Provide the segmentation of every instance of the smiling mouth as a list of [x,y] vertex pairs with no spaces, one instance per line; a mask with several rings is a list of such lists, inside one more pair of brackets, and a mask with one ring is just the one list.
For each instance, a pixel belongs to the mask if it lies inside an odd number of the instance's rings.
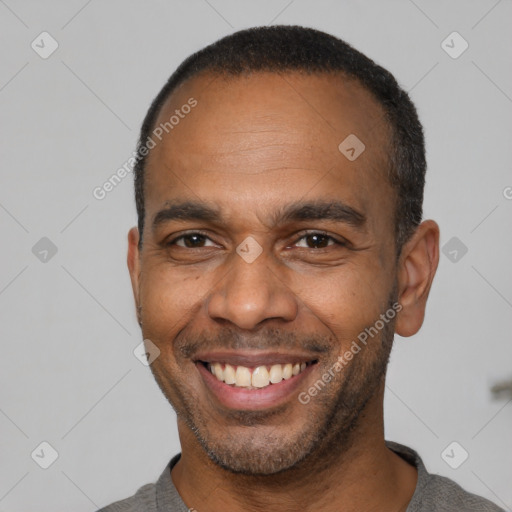
[[254,389],[260,389],[281,383],[284,380],[288,380],[300,374],[309,366],[315,364],[317,360],[306,362],[300,362],[280,364],[262,365],[254,367],[250,367],[219,362],[209,362],[199,361],[209,371],[216,377],[218,381],[235,388]]

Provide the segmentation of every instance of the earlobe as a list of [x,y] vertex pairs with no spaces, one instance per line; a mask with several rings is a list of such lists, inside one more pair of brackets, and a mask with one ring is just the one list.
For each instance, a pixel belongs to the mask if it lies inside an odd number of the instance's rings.
[[428,220],[421,223],[409,241],[404,244],[399,261],[398,278],[399,295],[398,299],[402,307],[395,326],[396,333],[405,337],[415,334],[420,328],[423,322],[427,300],[439,261],[439,227],[434,221]]
[[128,235],[128,244],[127,263],[129,271],[135,303],[136,310],[139,326],[141,322],[140,313],[141,308],[139,298],[140,276],[140,263],[139,240],[139,233],[137,227],[130,228]]

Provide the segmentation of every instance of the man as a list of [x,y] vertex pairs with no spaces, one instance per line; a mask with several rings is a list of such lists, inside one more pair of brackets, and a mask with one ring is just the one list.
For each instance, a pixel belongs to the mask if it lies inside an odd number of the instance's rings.
[[420,329],[438,261],[439,228],[435,222],[421,219],[425,166],[423,133],[414,106],[389,73],[342,41],[324,33],[300,27],[275,26],[236,32],[188,58],[175,72],[151,105],[142,127],[134,173],[139,226],[129,232],[128,261],[138,316],[155,379],[176,411],[182,452],[171,460],[156,484],[144,485],[135,496],[107,507],[103,511],[334,511],[496,511],[501,509],[484,499],[467,492],[447,478],[428,474],[417,452],[384,439],[383,408],[386,369],[394,335],[411,336]]

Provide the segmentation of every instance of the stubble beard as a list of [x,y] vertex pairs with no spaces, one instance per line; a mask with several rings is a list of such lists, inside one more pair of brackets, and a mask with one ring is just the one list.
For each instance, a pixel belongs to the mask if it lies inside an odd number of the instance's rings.
[[[172,397],[168,390],[169,380],[153,365],[152,370],[161,389],[177,413],[178,417],[195,436],[203,450],[214,463],[232,473],[253,476],[275,475],[292,469],[299,472],[306,464],[309,470],[314,466],[318,470],[328,466],[334,460],[339,460],[349,449],[357,435],[359,421],[368,402],[384,383],[388,361],[393,342],[395,320],[390,320],[380,332],[380,336],[372,339],[354,357],[351,364],[343,368],[309,403],[304,405],[304,423],[300,431],[287,433],[282,421],[275,427],[268,426],[276,422],[286,406],[269,411],[233,411],[228,421],[236,427],[216,430],[209,427],[209,415],[207,410],[201,410],[193,394],[174,383]],[[338,357],[336,353],[317,374],[321,375],[332,368]],[[395,302],[396,295],[393,291],[388,304],[389,310]],[[379,344],[372,354],[369,349],[369,344]]]

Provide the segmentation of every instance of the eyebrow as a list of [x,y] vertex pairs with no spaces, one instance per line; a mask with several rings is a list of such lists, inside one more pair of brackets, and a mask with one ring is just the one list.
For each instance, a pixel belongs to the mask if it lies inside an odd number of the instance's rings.
[[[288,222],[296,221],[329,220],[347,224],[356,228],[361,228],[366,222],[366,215],[339,200],[317,200],[315,201],[298,201],[282,207],[271,215],[271,225],[274,226]],[[220,209],[199,201],[183,201],[179,202],[167,201],[164,208],[155,215],[152,225],[153,230],[163,223],[175,220],[188,221],[223,222],[222,215]]]

